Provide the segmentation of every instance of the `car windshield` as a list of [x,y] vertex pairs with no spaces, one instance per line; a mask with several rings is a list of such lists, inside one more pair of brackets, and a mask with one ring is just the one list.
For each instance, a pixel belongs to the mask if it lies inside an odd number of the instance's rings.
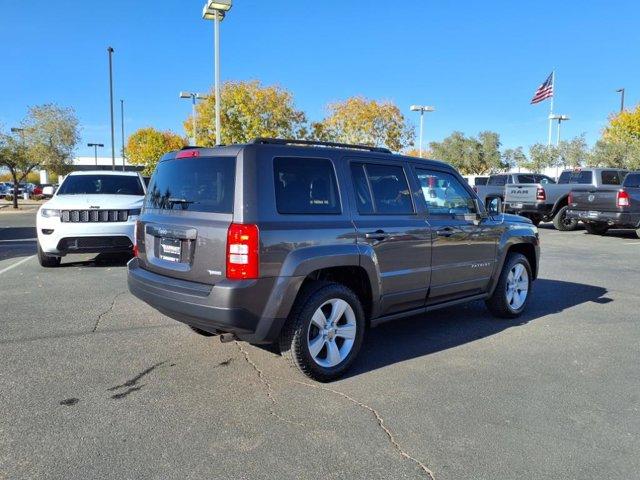
[[56,195],[102,194],[123,195],[129,195],[144,196],[144,191],[138,176],[92,174],[90,175],[72,175],[68,176],[59,189]]

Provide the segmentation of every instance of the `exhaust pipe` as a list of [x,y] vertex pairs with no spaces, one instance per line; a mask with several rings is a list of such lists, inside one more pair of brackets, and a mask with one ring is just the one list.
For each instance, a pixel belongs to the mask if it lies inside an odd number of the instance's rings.
[[219,336],[221,343],[228,343],[239,339],[237,337],[234,333],[223,333],[219,335]]

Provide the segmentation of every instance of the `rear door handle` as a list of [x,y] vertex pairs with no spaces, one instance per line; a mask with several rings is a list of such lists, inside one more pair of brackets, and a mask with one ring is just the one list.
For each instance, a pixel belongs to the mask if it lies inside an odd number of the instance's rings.
[[391,234],[387,233],[382,230],[378,230],[374,232],[365,233],[365,239],[383,240],[389,237]]
[[448,237],[452,236],[455,232],[455,229],[451,227],[445,227],[445,228],[437,230],[436,232],[438,237]]

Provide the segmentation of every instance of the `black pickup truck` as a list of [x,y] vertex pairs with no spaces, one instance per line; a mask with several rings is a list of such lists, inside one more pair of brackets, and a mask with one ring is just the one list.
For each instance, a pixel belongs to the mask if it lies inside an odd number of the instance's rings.
[[597,188],[590,187],[573,189],[570,194],[568,204],[567,218],[576,219],[583,222],[588,233],[601,235],[611,228],[631,228],[636,229],[636,233],[640,238],[640,172],[629,172],[620,185],[602,185]]

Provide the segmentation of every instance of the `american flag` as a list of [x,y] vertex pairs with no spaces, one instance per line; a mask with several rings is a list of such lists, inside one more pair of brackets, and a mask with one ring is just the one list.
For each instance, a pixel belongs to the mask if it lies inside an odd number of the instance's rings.
[[531,101],[531,104],[535,104],[540,102],[548,98],[553,97],[553,71],[544,82],[544,83],[539,86],[534,95]]

